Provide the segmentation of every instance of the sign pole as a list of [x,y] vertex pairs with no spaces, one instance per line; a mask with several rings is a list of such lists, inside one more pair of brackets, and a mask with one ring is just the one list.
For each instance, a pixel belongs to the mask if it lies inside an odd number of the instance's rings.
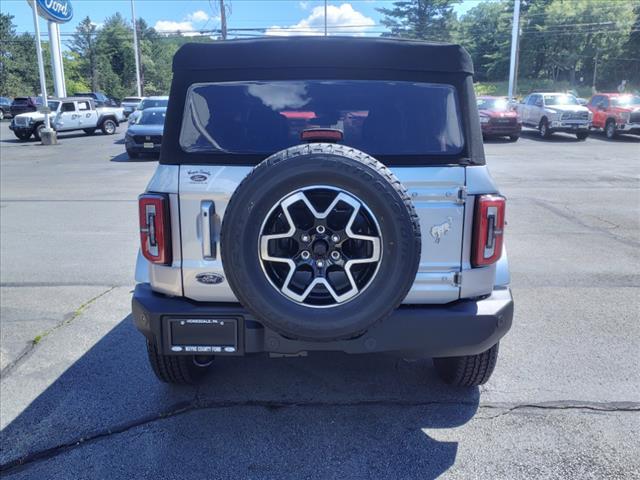
[[40,38],[40,33],[38,16],[37,11],[36,0],[32,0],[33,13],[36,42],[36,49],[39,72],[41,91],[43,102],[45,121],[45,129],[50,130],[51,128],[48,110],[48,104],[46,88],[46,81]]
[[51,60],[53,75],[54,87],[55,95],[60,98],[66,97],[66,92],[64,80],[64,76],[61,51],[59,29],[58,24],[48,20]]

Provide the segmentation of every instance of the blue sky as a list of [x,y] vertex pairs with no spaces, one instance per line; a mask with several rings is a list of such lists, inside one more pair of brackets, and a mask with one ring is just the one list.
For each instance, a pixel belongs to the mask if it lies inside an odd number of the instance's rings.
[[[323,24],[323,0],[225,0],[229,4],[228,21],[228,28],[266,28],[268,34],[279,35],[297,33],[318,33]],[[150,25],[161,31],[194,31],[219,28],[219,0],[135,0],[136,16],[144,18]],[[382,30],[379,24],[381,16],[375,9],[391,5],[394,0],[348,0],[346,1],[329,1],[328,23],[335,26],[334,32],[344,34],[376,34]],[[61,33],[72,33],[77,23],[87,15],[98,25],[115,12],[119,12],[128,19],[131,15],[130,0],[71,0],[74,10],[74,18],[68,23],[61,26]],[[34,32],[31,9],[26,0],[1,0],[0,11],[14,15],[18,32]],[[465,0],[455,8],[458,14],[462,14],[482,0]],[[40,29],[46,32],[46,24],[42,20]]]

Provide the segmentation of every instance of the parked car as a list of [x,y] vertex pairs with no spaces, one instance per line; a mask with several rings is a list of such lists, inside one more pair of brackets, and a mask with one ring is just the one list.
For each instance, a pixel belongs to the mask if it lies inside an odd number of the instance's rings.
[[10,111],[12,101],[11,99],[4,97],[0,97],[0,120],[7,118],[11,116],[11,109]]
[[13,101],[10,107],[10,113],[12,117],[23,113],[37,111],[38,101],[37,97],[33,96],[27,97],[16,97]]
[[[82,130],[89,135],[94,134],[96,129],[101,129],[104,134],[111,135],[116,132],[119,121],[113,113],[102,109],[96,109],[92,98],[71,97],[59,99],[48,99],[48,106],[51,111],[50,118],[51,127],[58,132],[64,132]],[[9,127],[18,139],[26,141],[33,135],[36,140],[40,140],[40,131],[45,128],[45,117],[44,113],[37,111],[17,115],[13,118]]]
[[141,114],[145,109],[152,108],[156,108],[167,107],[169,98],[168,96],[152,96],[143,99],[139,104],[135,111],[129,116],[129,122],[134,123],[137,121]]
[[146,338],[150,366],[161,381],[190,384],[203,376],[215,356],[240,356],[260,352],[298,357],[309,351],[339,351],[357,354],[389,351],[405,355],[435,357],[436,372],[449,384],[471,386],[486,382],[495,367],[499,341],[511,326],[513,311],[506,252],[503,248],[505,203],[486,166],[472,80],[473,66],[469,55],[461,46],[376,38],[288,38],[284,37],[182,45],[173,61],[173,83],[167,113],[159,166],[139,201],[140,241],[132,308],[135,325]]
[[609,139],[613,139],[620,133],[640,135],[640,96],[628,94],[610,93],[601,93],[593,96],[588,103],[588,107],[591,111],[593,115],[592,128],[603,130]]
[[516,112],[509,106],[508,99],[502,97],[482,96],[477,98],[477,102],[482,133],[484,137],[490,137],[507,136],[510,140],[515,142],[519,139],[522,125],[521,121]]
[[124,111],[124,115],[128,118],[130,114],[134,112],[140,103],[146,97],[127,97],[122,100],[121,105]]
[[125,145],[126,151],[130,158],[137,158],[142,153],[155,153],[159,154],[161,146],[166,112],[166,107],[148,108],[142,112],[140,117],[135,124],[130,124],[125,135]]
[[532,93],[516,106],[516,110],[521,119],[524,126],[538,129],[541,137],[548,138],[556,132],[574,133],[579,140],[585,140],[588,136],[591,123],[592,115],[588,108],[580,104],[574,95],[563,93]]

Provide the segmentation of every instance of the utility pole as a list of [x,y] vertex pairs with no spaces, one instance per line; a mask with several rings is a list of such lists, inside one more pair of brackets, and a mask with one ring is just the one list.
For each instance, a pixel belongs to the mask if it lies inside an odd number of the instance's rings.
[[520,0],[514,0],[514,9],[512,27],[512,32],[511,47],[510,60],[509,81],[508,92],[509,102],[513,101],[515,91],[517,72],[517,66],[519,43],[520,6]]
[[592,85],[592,92],[594,95],[597,91],[596,86],[597,73],[598,57],[599,52],[597,50],[595,55],[594,62],[593,80]]
[[221,32],[221,36],[223,40],[227,40],[227,23],[225,6],[224,4],[224,0],[220,0],[220,10]]
[[328,0],[324,0],[324,35],[325,37],[328,35],[327,20]]
[[134,47],[134,52],[136,71],[137,92],[137,96],[140,97],[142,96],[142,90],[140,72],[140,63],[138,43],[137,32],[137,24],[135,12],[134,1],[135,0],[131,0],[131,6],[133,27]]

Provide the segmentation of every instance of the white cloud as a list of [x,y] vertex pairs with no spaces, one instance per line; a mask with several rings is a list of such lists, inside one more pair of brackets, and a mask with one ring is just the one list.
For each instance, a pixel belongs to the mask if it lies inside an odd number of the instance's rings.
[[[331,5],[327,6],[327,24],[329,28],[329,34],[352,35],[363,35],[367,30],[375,25],[375,21],[356,10],[348,3],[344,3],[339,6]],[[266,32],[267,35],[281,36],[300,35],[324,35],[324,6],[314,7],[309,16],[296,24],[287,27],[277,26],[270,27]]]
[[173,33],[180,32],[185,36],[197,36],[201,34],[196,30],[198,30],[203,27],[203,23],[209,20],[218,20],[218,17],[212,17],[203,10],[198,10],[187,15],[182,21],[164,20],[160,20],[155,23],[154,29],[160,33]]
[[210,19],[209,15],[204,11],[202,10],[198,10],[188,15],[187,16],[187,20],[191,21],[192,22],[205,22]]
[[307,1],[300,1],[299,4],[300,9],[305,10],[307,10],[309,2]]
[[158,20],[154,26],[155,30],[160,33],[171,33],[182,32],[186,36],[196,36],[200,34],[198,32],[194,32],[195,28],[191,21],[182,21],[180,22],[164,20]]

